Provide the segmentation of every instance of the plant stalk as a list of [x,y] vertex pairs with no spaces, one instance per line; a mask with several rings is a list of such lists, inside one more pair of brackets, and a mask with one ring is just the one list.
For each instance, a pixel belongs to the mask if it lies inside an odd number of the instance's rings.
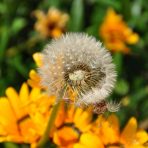
[[54,124],[54,122],[56,118],[58,111],[59,108],[61,103],[61,99],[63,98],[65,90],[66,90],[66,87],[64,87],[59,94],[59,96],[57,102],[54,106],[53,108],[49,119],[48,122],[46,129],[43,135],[39,141],[37,145],[37,148],[45,148],[46,145],[49,140],[49,135],[52,128]]

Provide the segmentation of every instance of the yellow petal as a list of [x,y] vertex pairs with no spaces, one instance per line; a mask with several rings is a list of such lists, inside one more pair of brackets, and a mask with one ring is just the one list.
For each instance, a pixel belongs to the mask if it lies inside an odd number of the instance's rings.
[[6,94],[11,105],[13,110],[14,110],[15,114],[16,114],[17,118],[19,118],[21,113],[20,112],[20,102],[19,97],[17,93],[14,88],[10,87],[6,89]]
[[[77,120],[75,117],[75,126],[80,129],[80,130],[84,132],[85,131],[89,129],[87,128],[91,127],[89,125],[92,119],[92,115],[88,112],[87,111],[83,111],[80,116],[77,116]],[[80,119],[81,117],[81,121]]]
[[4,135],[11,134],[9,135],[13,134],[12,135],[18,134],[17,125],[16,123],[17,121],[16,117],[11,107],[7,98],[3,97],[1,97],[0,100],[0,135]]
[[136,135],[137,127],[137,122],[135,118],[133,117],[132,117],[127,124],[123,130],[123,132],[121,134],[121,141],[123,141],[123,143],[129,144],[133,143]]
[[104,147],[100,139],[99,138],[99,137],[92,133],[85,133],[81,135],[80,139],[80,143],[84,145],[89,148],[89,147],[92,148],[104,148]]
[[36,71],[32,69],[29,73],[29,77],[32,79],[37,81],[40,77],[39,76]]
[[20,98],[19,98],[21,102],[22,107],[24,103],[25,104],[28,100],[29,102],[29,91],[28,87],[26,83],[23,83],[20,90],[19,95]]
[[115,143],[118,142],[119,138],[119,125],[118,120],[116,116],[112,114],[113,115],[109,116],[106,120],[105,118],[104,121],[103,120],[100,126],[100,131],[99,135],[102,140],[104,143],[105,144],[111,143]]
[[72,148],[89,148],[87,146],[80,143],[74,144],[74,147]]
[[31,143],[36,141],[39,136],[37,133],[35,124],[33,122],[27,114],[26,116],[25,116],[20,120],[19,121],[19,126],[21,134],[23,137],[24,142],[27,143]]
[[30,93],[30,97],[29,95],[30,100],[34,101],[38,99],[36,98],[39,98],[40,94],[40,89],[38,88],[33,88]]
[[29,73],[29,75],[30,79],[26,82],[32,87],[37,87],[41,88],[40,82],[40,78],[36,71],[35,70],[31,70]]
[[130,44],[134,44],[138,42],[139,41],[139,37],[138,34],[134,33],[132,33],[132,34],[128,36],[127,42]]
[[40,53],[38,52],[33,54],[33,58],[38,67],[40,67],[42,65],[42,61],[43,55]]
[[109,116],[108,119],[107,119],[110,124],[110,125],[113,129],[115,131],[119,134],[119,130],[120,126],[119,125],[119,121],[116,115],[113,114]]
[[136,135],[137,141],[142,144],[143,144],[148,141],[148,133],[146,131],[142,130],[141,130],[137,132]]

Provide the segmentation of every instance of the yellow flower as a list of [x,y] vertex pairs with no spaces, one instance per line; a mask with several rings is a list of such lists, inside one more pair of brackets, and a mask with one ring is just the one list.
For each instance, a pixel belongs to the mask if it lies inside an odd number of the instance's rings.
[[104,21],[101,26],[99,31],[100,35],[102,38],[107,48],[115,52],[119,52],[128,53],[130,52],[130,50],[127,46],[126,44],[134,44],[138,42],[139,38],[138,34],[134,33],[133,33],[132,29],[127,26],[127,25],[123,20],[121,15],[116,14],[114,10],[110,8],[109,10],[108,8],[107,14],[104,20]]
[[[101,114],[95,122],[94,121],[94,126],[92,126],[92,131],[100,137],[102,142],[105,144],[103,145],[107,145],[109,143],[114,143],[118,142],[119,138],[119,125],[117,117],[114,115],[112,115],[105,119]],[[113,136],[110,136],[111,135]]]
[[144,143],[146,143],[148,140],[148,134],[143,130],[139,130],[138,132],[137,127],[137,122],[135,118],[133,118],[135,117],[131,118],[121,133],[120,138],[120,142],[124,144],[125,147],[132,148],[145,148]]
[[7,88],[6,92],[7,98],[6,97],[2,97],[0,100],[0,136],[0,141],[8,141],[19,142],[30,143],[35,142],[38,137],[38,135],[35,129],[35,126],[33,121],[32,121],[28,112],[28,109],[23,107],[29,100],[29,96],[30,97],[34,95],[34,94],[31,93],[30,96],[29,95],[28,88],[26,84],[24,83],[21,88],[19,94],[11,87]]
[[[90,108],[86,110],[79,108],[77,108],[73,105],[66,107],[64,103],[62,102],[52,130],[49,134],[49,139],[51,138],[56,145],[61,148],[91,148],[89,147],[98,148],[103,148],[107,147],[111,148],[116,147],[123,146],[127,148],[145,148],[144,144],[148,141],[148,135],[145,131],[141,130],[137,130],[137,122],[135,118],[131,118],[125,127],[122,132],[120,132],[118,119],[115,115],[111,115],[107,118],[100,116],[95,120],[93,122],[93,114]],[[30,143],[32,148],[37,148],[36,144],[43,134],[47,124],[48,119],[50,116],[55,99],[54,96],[49,97],[38,88],[33,88],[30,92],[26,83],[24,83],[21,88],[19,94],[10,86],[6,91],[6,97],[0,97],[0,142],[9,141],[19,143]]]
[[18,94],[14,88],[10,87],[6,89],[6,97],[1,97],[0,100],[0,142],[8,141],[20,143],[26,143],[35,144],[42,134],[46,126],[47,121],[50,114],[50,109],[49,109],[53,103],[54,97],[50,97],[50,98],[46,95],[41,93],[40,89],[35,88],[30,91],[29,93],[29,89],[26,83],[24,83],[21,87],[19,94]]
[[[40,83],[41,79],[40,77],[35,70],[31,69],[33,70],[30,70],[29,74],[30,80],[29,78],[27,82],[31,87],[36,88],[43,88]],[[37,66],[40,67],[42,64],[42,56],[44,56],[40,53],[38,52],[33,54],[33,58]]]
[[103,142],[104,146],[108,146],[110,148],[117,146],[123,146],[127,148],[144,148],[144,143],[148,141],[148,135],[145,131],[141,130],[137,130],[137,122],[135,118],[131,118],[123,130],[123,131],[120,132],[119,122],[117,116],[113,115],[112,115],[105,119],[103,116],[99,116],[97,120],[96,120],[94,124],[95,124],[92,128],[93,133],[94,133],[99,136],[102,142]]
[[[64,123],[57,127],[57,128],[54,132],[53,136],[53,140],[55,144],[62,148],[73,148],[73,145],[78,142],[79,138],[79,135],[80,137],[81,133],[84,133],[90,130],[92,123],[92,112],[87,111],[87,110],[85,111],[79,108],[75,108],[73,105],[69,107],[68,110],[65,110],[64,119]],[[59,116],[59,120],[61,117],[63,116]],[[81,117],[81,121],[80,119]]]
[[43,11],[38,10],[34,12],[34,13],[37,18],[37,22],[35,24],[35,29],[39,32],[40,32],[43,37],[53,37],[53,38],[61,36],[62,33],[65,32],[65,27],[67,22],[69,18],[69,16],[65,13],[63,13],[57,9],[53,8],[50,8],[47,13],[46,15]]

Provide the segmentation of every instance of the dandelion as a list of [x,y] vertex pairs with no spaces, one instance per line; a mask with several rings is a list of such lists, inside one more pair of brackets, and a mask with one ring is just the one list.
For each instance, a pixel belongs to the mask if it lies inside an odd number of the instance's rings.
[[102,38],[107,48],[111,50],[111,51],[118,52],[129,53],[130,51],[126,44],[134,44],[138,42],[139,38],[138,34],[133,32],[131,28],[129,28],[125,22],[123,20],[121,15],[116,14],[114,10],[112,9],[108,9],[107,14],[99,30],[100,35]]
[[40,75],[41,79],[41,84],[48,89],[49,94],[58,94],[64,87],[64,94],[63,98],[69,98],[69,90],[77,97],[73,100],[76,105],[88,105],[92,104],[94,105],[99,103],[109,96],[114,86],[116,78],[115,66],[112,62],[112,58],[109,52],[103,47],[102,47],[101,43],[94,38],[85,34],[79,33],[70,33],[58,39],[52,40],[51,44],[47,45],[43,52],[43,63],[41,67],[40,66],[38,71]]
[[37,22],[35,24],[35,29],[44,37],[53,37],[53,38],[61,36],[62,33],[65,32],[65,27],[67,22],[69,18],[69,16],[65,13],[62,12],[55,8],[50,8],[47,13],[46,15],[44,12],[43,12],[39,10],[35,11],[34,14],[37,18]]

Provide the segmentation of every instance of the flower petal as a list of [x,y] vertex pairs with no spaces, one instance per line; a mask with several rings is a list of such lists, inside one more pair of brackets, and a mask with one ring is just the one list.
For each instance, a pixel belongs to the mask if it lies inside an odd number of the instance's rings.
[[91,147],[92,148],[104,148],[104,147],[100,139],[99,138],[99,137],[92,133],[85,133],[81,135],[80,139],[80,143],[89,148]]
[[132,117],[127,124],[121,134],[121,141],[126,144],[128,145],[132,144],[135,140],[136,133],[137,129],[137,122],[135,118],[133,117]]

